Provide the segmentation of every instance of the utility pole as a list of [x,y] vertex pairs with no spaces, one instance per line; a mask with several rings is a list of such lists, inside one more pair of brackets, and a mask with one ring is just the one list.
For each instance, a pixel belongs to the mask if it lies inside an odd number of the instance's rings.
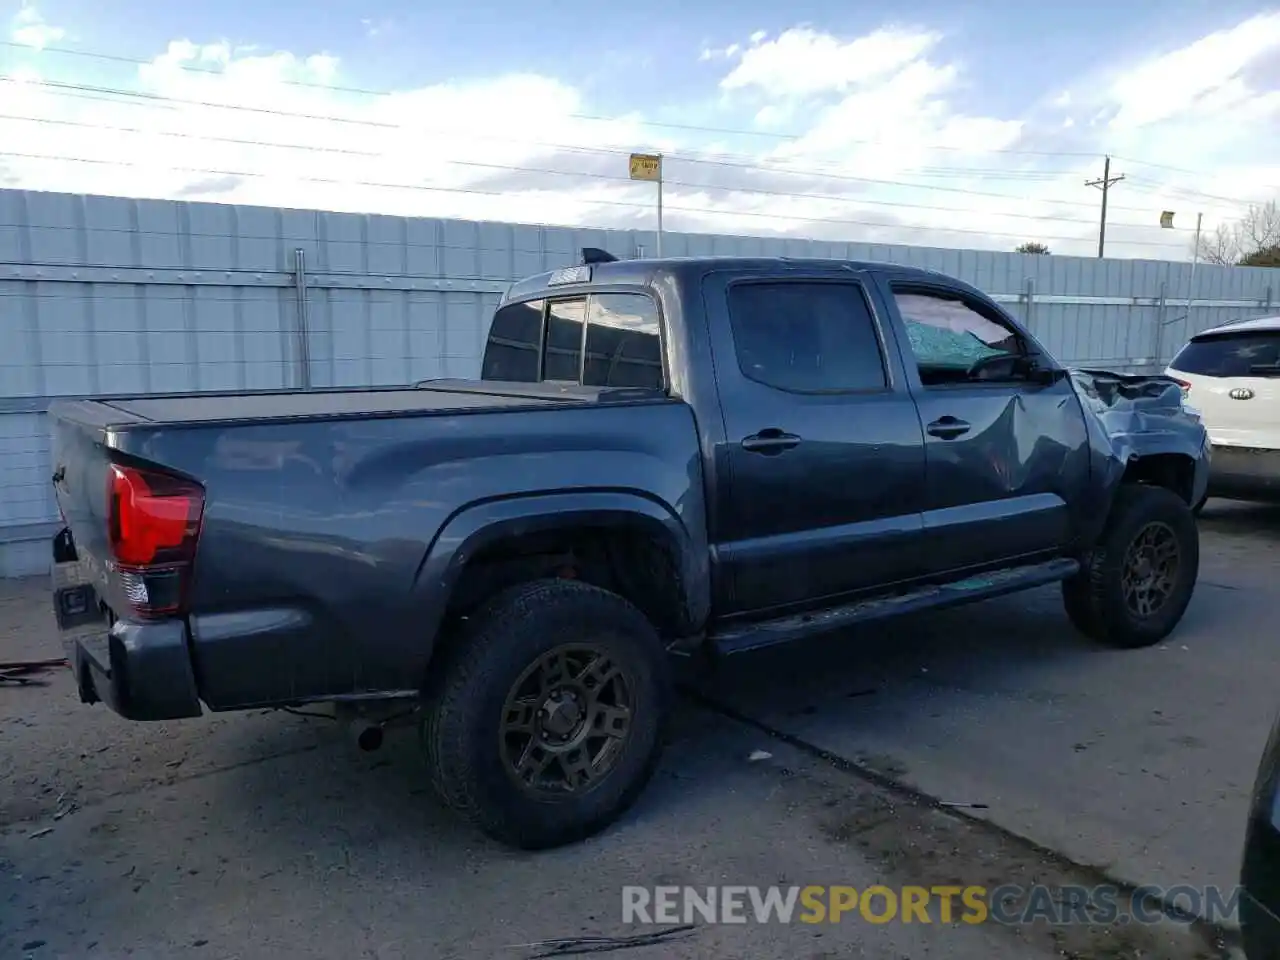
[[1085,186],[1100,187],[1102,194],[1101,212],[1098,243],[1098,258],[1103,258],[1104,254],[1108,196],[1109,188],[1113,185],[1125,179],[1123,174],[1114,177],[1110,176],[1111,163],[1109,155],[1104,158],[1104,167],[1102,179],[1085,181]]
[[1202,213],[1198,213],[1194,242],[1193,257],[1188,285],[1187,315],[1186,313],[1187,324],[1184,330],[1190,335],[1191,308],[1194,297],[1195,287],[1194,282],[1199,258],[1202,222]]

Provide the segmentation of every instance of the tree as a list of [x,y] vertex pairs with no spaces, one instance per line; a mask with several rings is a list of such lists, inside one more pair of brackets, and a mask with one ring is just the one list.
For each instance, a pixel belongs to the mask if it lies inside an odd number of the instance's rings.
[[1245,266],[1268,267],[1280,267],[1280,243],[1264,249],[1259,250],[1242,258],[1239,264]]
[[1280,206],[1275,199],[1260,205],[1251,205],[1247,213],[1238,221],[1219,225],[1210,233],[1201,235],[1199,255],[1204,262],[1222,265],[1280,266]]
[[1046,245],[1034,241],[1030,241],[1022,244],[1015,248],[1014,252],[1022,254],[1047,255],[1051,252]]

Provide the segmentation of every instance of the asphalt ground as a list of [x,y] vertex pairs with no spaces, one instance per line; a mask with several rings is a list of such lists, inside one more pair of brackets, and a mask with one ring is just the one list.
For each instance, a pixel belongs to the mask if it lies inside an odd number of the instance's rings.
[[[264,711],[164,724],[135,724],[78,702],[68,670],[49,671],[42,686],[0,687],[0,958],[449,958],[554,956],[551,939],[644,936],[672,927],[623,921],[623,887],[750,885],[869,887],[1048,885],[1060,899],[1062,887],[1105,883],[1234,888],[1249,788],[1280,690],[1270,587],[1280,571],[1280,508],[1211,502],[1202,518],[1202,578],[1184,622],[1166,644],[1141,652],[1102,650],[1072,632],[1053,588],[907,619],[732,660],[684,695],[665,760],[649,791],[621,822],[592,841],[548,853],[519,853],[491,843],[441,809],[430,792],[413,731],[392,732],[382,752],[361,755],[332,722]],[[626,957],[845,958],[1205,958],[1223,955],[1232,934],[1201,923],[1079,922],[1067,925],[945,922],[934,898],[929,920],[874,922],[855,910],[838,923],[705,923],[657,942],[610,942]],[[0,660],[59,655],[45,581],[0,581]]]

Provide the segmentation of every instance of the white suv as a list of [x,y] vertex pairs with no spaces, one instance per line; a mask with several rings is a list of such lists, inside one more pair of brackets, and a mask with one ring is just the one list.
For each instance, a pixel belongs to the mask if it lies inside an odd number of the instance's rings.
[[1231,322],[1194,335],[1172,360],[1165,373],[1179,382],[1189,405],[1199,411],[1213,447],[1208,495],[1233,499],[1265,501],[1280,500],[1280,316]]

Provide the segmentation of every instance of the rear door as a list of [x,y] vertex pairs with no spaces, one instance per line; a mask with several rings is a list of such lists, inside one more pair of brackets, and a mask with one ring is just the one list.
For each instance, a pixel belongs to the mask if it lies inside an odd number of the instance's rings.
[[1218,446],[1235,446],[1259,449],[1280,449],[1280,330],[1255,330],[1205,334],[1193,338],[1170,363],[1170,374],[1187,384],[1188,403],[1200,412],[1212,443]]
[[717,558],[730,586],[730,613],[760,614],[819,604],[863,589],[912,578],[918,574],[924,473],[923,439],[916,410],[875,309],[864,275],[848,273],[754,276],[728,271],[709,274],[703,286],[726,438],[717,452]]

